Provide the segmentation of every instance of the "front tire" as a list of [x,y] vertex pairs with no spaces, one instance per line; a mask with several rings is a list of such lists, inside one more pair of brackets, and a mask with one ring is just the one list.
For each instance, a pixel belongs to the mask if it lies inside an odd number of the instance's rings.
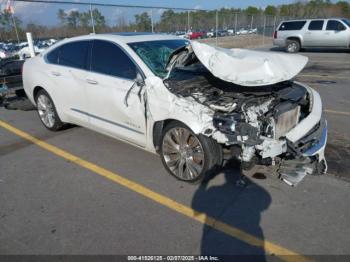
[[167,125],[164,129],[162,136],[160,148],[160,152],[163,164],[166,169],[171,175],[180,180],[193,183],[202,181],[206,177],[218,171],[222,164],[222,150],[219,144],[210,138],[202,135],[196,135],[186,126],[180,122],[174,121]]
[[56,108],[50,96],[46,91],[42,89],[37,94],[35,98],[35,100],[37,107],[37,111],[40,119],[44,126],[48,129],[52,131],[58,131],[62,129],[64,125],[64,124],[60,119],[57,113]]
[[291,53],[296,53],[300,51],[301,47],[300,42],[297,40],[291,39],[293,40],[287,40],[286,43],[286,52]]

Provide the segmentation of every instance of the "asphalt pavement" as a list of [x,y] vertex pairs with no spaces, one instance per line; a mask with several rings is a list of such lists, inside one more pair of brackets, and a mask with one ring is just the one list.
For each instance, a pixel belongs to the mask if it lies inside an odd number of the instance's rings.
[[282,259],[290,260],[286,254],[307,255],[350,255],[350,140],[349,136],[350,118],[350,52],[346,50],[308,50],[302,53],[310,58],[308,65],[296,79],[307,83],[321,94],[329,127],[326,155],[329,166],[329,174],[321,176],[308,176],[296,187],[291,187],[269,174],[263,179],[247,178],[247,185],[237,184],[239,170],[234,167],[228,167],[206,184],[192,185],[177,181],[166,173],[158,156],[81,127],[73,127],[56,133],[46,130],[41,124],[35,111],[10,111],[0,107],[0,254],[109,254],[174,255],[207,254],[216,255],[273,254]]

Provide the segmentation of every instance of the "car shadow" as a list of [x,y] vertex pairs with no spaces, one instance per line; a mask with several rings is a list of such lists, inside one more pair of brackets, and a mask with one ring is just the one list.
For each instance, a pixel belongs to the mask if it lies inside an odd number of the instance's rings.
[[[271,202],[270,194],[260,186],[254,183],[253,179],[246,177],[242,179],[238,168],[227,165],[224,169],[215,179],[205,181],[199,186],[192,199],[192,207],[193,209],[206,215],[206,222],[203,228],[200,246],[200,251],[201,255],[215,255],[230,261],[235,258],[246,261],[265,261],[265,252],[263,247],[258,247],[242,241],[239,236],[236,238],[213,228],[212,226],[208,226],[213,218],[225,223],[234,228],[241,230],[264,241],[264,236],[263,231],[260,225],[261,213],[268,208]],[[230,256],[225,258],[220,256]]]

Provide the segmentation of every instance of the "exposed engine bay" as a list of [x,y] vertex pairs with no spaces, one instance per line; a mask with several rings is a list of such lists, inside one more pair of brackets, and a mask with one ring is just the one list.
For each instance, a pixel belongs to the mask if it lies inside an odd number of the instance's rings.
[[184,47],[174,52],[168,64],[168,75],[164,80],[165,86],[176,96],[193,100],[207,107],[213,111],[213,126],[205,130],[204,135],[210,136],[230,150],[232,154],[243,162],[242,167],[250,167],[256,164],[279,165],[279,177],[290,185],[295,185],[303,179],[306,174],[316,174],[326,172],[326,162],[322,153],[317,155],[305,154],[308,150],[324,139],[324,132],[325,122],[323,118],[318,125],[311,130],[308,135],[297,141],[297,143],[291,141],[285,136],[309,114],[312,108],[312,100],[308,91],[301,85],[289,80],[262,86],[244,86],[220,79],[204,66],[190,47]]

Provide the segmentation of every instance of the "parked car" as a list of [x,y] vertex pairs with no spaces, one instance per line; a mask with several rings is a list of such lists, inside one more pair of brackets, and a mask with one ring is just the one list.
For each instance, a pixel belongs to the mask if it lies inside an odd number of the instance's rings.
[[204,38],[206,36],[206,32],[200,31],[191,31],[193,32],[188,32],[188,38],[191,40]]
[[324,150],[327,138],[327,126],[322,114],[322,103],[319,94],[307,85],[290,80],[308,63],[304,56],[237,49],[230,50],[207,45],[196,41],[191,42],[171,35],[145,35],[135,33],[126,35],[104,34],[82,36],[64,40],[35,57],[26,60],[23,70],[23,81],[25,92],[32,103],[36,105],[39,117],[45,127],[53,131],[59,130],[67,123],[80,125],[130,143],[151,152],[159,154],[166,170],[177,179],[191,182],[198,181],[218,170],[226,159],[235,157],[241,160],[243,169],[248,169],[258,163],[268,165],[278,163],[279,177],[291,185],[295,185],[307,174],[326,172],[326,161],[324,157]]
[[236,34],[235,29],[227,29],[228,35],[232,36]]
[[215,31],[211,31],[213,30],[209,31],[206,33],[206,36],[209,38],[211,38],[215,36]]
[[0,49],[0,59],[4,59],[9,57],[10,56],[8,52],[6,50],[2,49]]
[[228,34],[230,33],[226,30],[218,30],[217,32],[215,31],[210,31],[206,33],[206,36],[210,38],[212,37],[216,37],[217,34],[218,37],[222,37],[230,35]]
[[184,31],[177,31],[176,30],[175,35],[181,38],[187,38],[187,33]]
[[229,35],[229,32],[226,30],[218,30],[218,37],[224,37]]
[[336,48],[340,47],[345,48],[350,48],[350,19],[332,18],[328,19],[306,19],[287,21],[282,21],[273,35],[273,41],[274,45],[285,48],[287,52],[292,53],[298,52],[301,48],[308,47],[331,47]]
[[0,60],[0,76],[6,76],[21,75],[22,73],[22,68],[24,61],[25,60],[11,59],[4,59]]
[[238,31],[237,32],[236,34],[239,35],[245,35],[249,33],[250,32],[246,29],[242,28]]
[[257,28],[251,28],[253,29],[249,29],[248,32],[250,34],[256,34],[257,32]]

